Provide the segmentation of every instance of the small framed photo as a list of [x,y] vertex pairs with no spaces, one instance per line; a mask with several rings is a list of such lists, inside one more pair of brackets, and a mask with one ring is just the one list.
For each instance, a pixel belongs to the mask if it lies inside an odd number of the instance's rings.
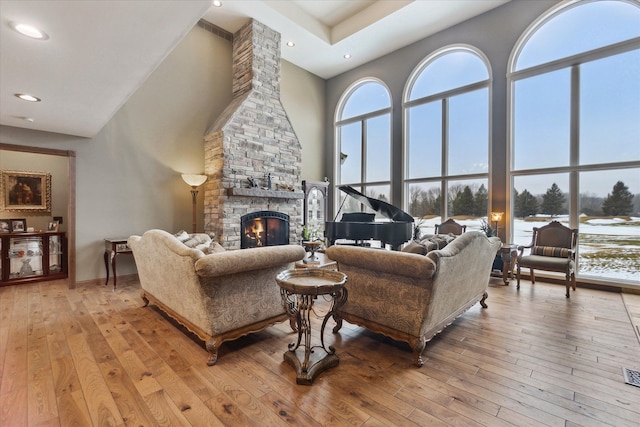
[[6,219],[0,219],[0,234],[9,233],[11,232],[11,225],[10,220]]
[[26,230],[26,219],[12,219],[10,220],[11,226],[11,232],[15,233],[19,233],[27,231]]
[[59,223],[58,221],[52,221],[48,223],[47,231],[50,232],[56,232],[58,231]]

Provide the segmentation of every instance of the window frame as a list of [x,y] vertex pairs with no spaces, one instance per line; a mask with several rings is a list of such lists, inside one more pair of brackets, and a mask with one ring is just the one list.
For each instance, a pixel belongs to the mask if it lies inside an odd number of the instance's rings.
[[[507,186],[506,203],[509,235],[513,235],[515,217],[512,213],[514,209],[513,195],[515,178],[523,176],[546,175],[567,173],[569,177],[568,201],[569,205],[569,228],[579,228],[580,191],[579,176],[582,172],[635,169],[640,167],[640,159],[629,161],[623,161],[593,164],[580,164],[579,154],[580,144],[580,70],[582,65],[640,49],[640,37],[635,38],[590,50],[526,68],[517,69],[517,62],[520,54],[534,33],[555,17],[571,9],[586,4],[585,0],[571,0],[552,7],[532,22],[519,38],[511,52],[507,68],[507,137],[506,158]],[[515,108],[515,83],[521,80],[557,71],[568,68],[570,75],[569,150],[569,164],[562,166],[538,168],[514,169],[514,148],[515,140],[514,130]],[[613,280],[625,282],[624,279],[603,280],[587,275],[590,281],[611,285]],[[627,3],[638,6],[637,3],[618,0]],[[578,241],[578,258],[580,242]],[[577,270],[576,277],[581,276]]]
[[[479,49],[473,46],[465,44],[454,44],[436,50],[422,60],[409,75],[403,92],[402,115],[403,138],[402,145],[402,173],[403,207],[408,213],[410,198],[410,184],[435,183],[440,182],[441,208],[440,214],[443,219],[449,217],[449,201],[448,189],[451,182],[466,180],[487,179],[488,199],[487,214],[491,210],[492,190],[491,179],[492,171],[492,110],[493,88],[493,71],[488,57]],[[487,89],[487,157],[488,165],[487,172],[449,175],[448,170],[449,151],[448,110],[449,99],[456,96],[470,93],[485,88]],[[409,114],[410,108],[438,101],[441,102],[442,133],[441,138],[441,174],[437,176],[428,176],[416,178],[408,178],[409,146],[410,125]],[[436,60],[448,54],[461,51],[469,53],[478,57],[486,68],[488,79],[472,83],[419,98],[409,100],[413,87],[422,73]]]
[[[389,199],[393,200],[392,188],[393,166],[393,98],[388,86],[379,78],[367,77],[358,80],[350,85],[343,93],[337,104],[334,120],[335,152],[334,161],[334,183],[334,213],[339,211],[341,203],[341,193],[337,187],[341,185],[350,185],[365,194],[368,187],[385,185],[389,187]],[[389,179],[385,181],[366,181],[367,161],[367,120],[382,117],[388,114],[389,118],[389,155],[388,159],[389,165]],[[361,123],[360,145],[361,161],[360,182],[342,182],[341,171],[341,127],[355,123]],[[388,95],[389,101],[388,107],[371,111],[345,119],[341,118],[345,108],[351,96],[366,83],[375,83],[380,85]]]

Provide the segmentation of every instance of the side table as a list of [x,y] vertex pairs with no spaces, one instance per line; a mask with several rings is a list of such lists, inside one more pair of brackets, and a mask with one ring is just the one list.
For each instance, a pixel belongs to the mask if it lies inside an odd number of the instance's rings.
[[106,276],[105,287],[108,283],[109,279],[109,264],[111,264],[111,268],[113,272],[113,289],[115,292],[117,279],[116,270],[116,257],[120,254],[133,254],[127,243],[128,238],[104,238],[105,246],[104,259],[106,271]]
[[513,276],[513,271],[515,264],[517,260],[517,244],[504,243],[500,249],[500,253],[503,263],[502,275],[505,286],[509,286],[509,278]]
[[[276,276],[276,282],[280,286],[283,304],[288,314],[296,319],[298,331],[297,341],[289,344],[288,349],[284,354],[284,360],[296,369],[296,384],[311,385],[316,377],[323,371],[338,365],[339,359],[335,352],[335,348],[331,346],[327,348],[324,343],[324,331],[328,320],[347,299],[347,291],[344,287],[346,280],[346,274],[337,271],[314,268],[285,270]],[[311,328],[310,315],[313,310],[313,304],[318,295],[329,295],[333,298],[330,310],[325,314],[320,331],[321,346],[311,346]],[[303,355],[300,347],[304,348]]]

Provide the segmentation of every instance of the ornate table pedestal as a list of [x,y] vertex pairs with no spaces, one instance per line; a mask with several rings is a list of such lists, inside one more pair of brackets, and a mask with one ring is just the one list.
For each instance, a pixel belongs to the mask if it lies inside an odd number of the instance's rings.
[[505,286],[509,285],[509,278],[513,277],[513,273],[514,267],[517,261],[517,244],[512,244],[506,243],[501,246],[500,253],[502,258],[503,264],[503,268],[502,273],[503,279]]
[[[324,343],[324,332],[327,321],[334,314],[336,309],[347,301],[347,292],[344,286],[346,275],[342,272],[313,268],[282,271],[275,279],[281,289],[283,304],[288,314],[296,319],[298,331],[297,341],[289,344],[289,350],[284,353],[284,360],[296,369],[296,384],[311,385],[316,377],[325,370],[338,365],[339,359],[332,346],[326,347]],[[330,310],[325,314],[320,331],[321,346],[311,346],[311,327],[310,316],[313,311],[313,304],[318,295],[329,295],[333,298]]]

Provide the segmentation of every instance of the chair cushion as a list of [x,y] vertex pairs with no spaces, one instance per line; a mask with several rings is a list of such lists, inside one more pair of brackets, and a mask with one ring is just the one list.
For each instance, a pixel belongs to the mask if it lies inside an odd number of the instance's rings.
[[568,258],[570,253],[569,249],[561,247],[541,246],[533,246],[531,250],[531,255],[537,255],[549,257]]
[[573,270],[574,266],[574,262],[568,258],[534,255],[524,256],[518,260],[520,267],[539,269],[550,271],[562,271]]

